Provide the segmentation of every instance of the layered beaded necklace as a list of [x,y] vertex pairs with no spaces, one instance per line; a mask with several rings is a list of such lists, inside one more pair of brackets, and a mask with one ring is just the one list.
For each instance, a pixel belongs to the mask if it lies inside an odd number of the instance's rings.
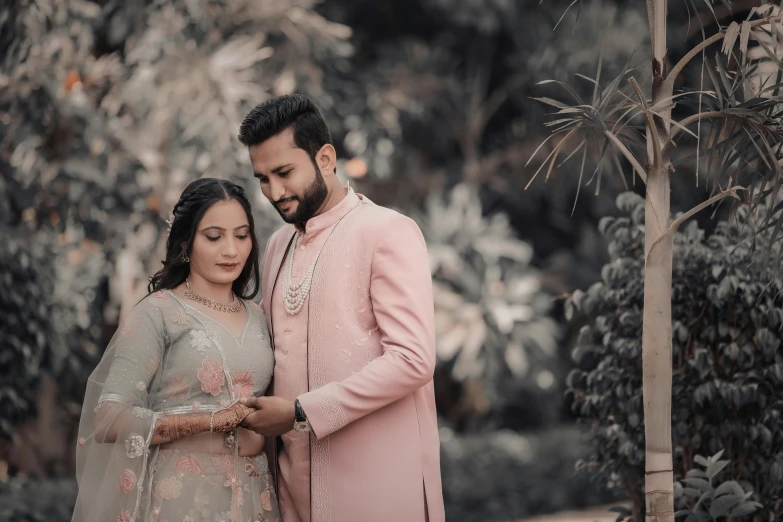
[[191,288],[188,279],[185,280],[186,290],[184,296],[189,299],[200,303],[206,306],[222,312],[236,313],[243,309],[242,305],[235,295],[233,295],[233,303],[223,303],[203,297]]
[[314,270],[320,254],[320,251],[308,269],[302,281],[298,284],[292,283],[292,271],[294,256],[301,236],[297,231],[292,250],[286,260],[286,265],[284,271],[284,282],[283,301],[286,312],[290,315],[296,315],[302,308],[311,286]]

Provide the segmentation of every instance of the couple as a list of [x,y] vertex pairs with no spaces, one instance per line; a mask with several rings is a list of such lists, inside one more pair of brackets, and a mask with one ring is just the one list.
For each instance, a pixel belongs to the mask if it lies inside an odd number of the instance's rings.
[[[250,206],[245,190],[225,180],[206,178],[189,184],[174,209],[163,267],[150,281],[149,294],[137,304],[116,333],[88,383],[77,443],[77,478],[80,485],[73,522],[394,522],[444,521],[438,437],[432,377],[435,360],[434,317],[429,263],[423,238],[414,221],[375,204],[341,184],[336,175],[336,155],[327,126],[317,108],[303,95],[277,97],[253,109],[242,123],[238,139],[248,148],[254,173],[263,192],[287,224],[268,240],[260,278],[259,253]],[[250,300],[261,292],[261,307]]]

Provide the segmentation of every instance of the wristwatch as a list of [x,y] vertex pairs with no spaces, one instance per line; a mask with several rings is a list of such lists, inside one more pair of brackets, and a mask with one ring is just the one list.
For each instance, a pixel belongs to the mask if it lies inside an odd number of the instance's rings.
[[295,420],[293,428],[294,431],[300,433],[304,433],[312,431],[310,424],[302,407],[298,399],[296,399],[294,403],[295,409]]

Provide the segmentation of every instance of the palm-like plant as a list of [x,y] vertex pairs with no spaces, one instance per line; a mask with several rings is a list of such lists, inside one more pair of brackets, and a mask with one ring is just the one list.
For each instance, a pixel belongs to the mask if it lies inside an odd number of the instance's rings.
[[[667,8],[665,0],[647,0],[652,52],[651,96],[645,95],[630,67],[601,89],[600,64],[595,78],[582,77],[594,84],[592,100],[584,101],[568,84],[557,82],[571,97],[566,103],[546,97],[538,100],[558,109],[555,120],[547,124],[554,129],[549,139],[559,138],[535,175],[545,170],[547,179],[563,155],[581,157],[580,186],[589,154],[597,165],[591,179],[599,191],[603,172],[615,169],[622,175],[621,157],[631,165],[633,181],[637,176],[646,184],[644,302],[642,341],[644,410],[646,449],[646,519],[652,521],[674,520],[671,422],[672,352],[671,291],[673,235],[679,225],[699,211],[730,196],[739,200],[739,192],[744,190],[746,202],[754,204],[770,196],[776,201],[783,176],[780,163],[783,158],[782,66],[778,53],[781,18],[770,4],[754,9],[742,23],[734,22],[692,49],[667,72],[666,38]],[[711,198],[670,221],[670,180],[677,164],[694,159],[674,154],[676,145],[692,136],[696,141],[696,172],[705,171],[713,188]],[[675,82],[687,65],[702,54],[702,78],[709,86],[674,94]],[[775,204],[759,227],[775,226],[774,241],[783,222]],[[696,109],[678,121],[671,116],[676,103],[684,99]],[[706,58],[706,50],[720,41],[723,47],[713,60]],[[758,42],[762,58],[748,56],[750,40]],[[770,75],[769,64],[775,64],[775,72]]]

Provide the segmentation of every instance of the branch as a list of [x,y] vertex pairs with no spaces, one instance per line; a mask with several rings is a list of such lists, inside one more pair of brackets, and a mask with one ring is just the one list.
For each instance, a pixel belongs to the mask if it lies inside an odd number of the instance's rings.
[[643,182],[646,184],[647,180],[646,172],[642,167],[638,160],[634,155],[619,139],[616,135],[609,130],[605,130],[604,133],[615,146],[631,164],[634,169],[639,175]]
[[683,222],[702,210],[707,207],[727,197],[732,197],[736,199],[740,199],[736,192],[748,190],[741,186],[733,186],[718,194],[712,197],[689,210],[676,219],[670,226],[667,233],[674,233]]
[[662,165],[662,149],[659,138],[658,131],[651,113],[648,108],[645,98],[641,89],[634,77],[632,77],[628,80],[639,98],[646,118],[650,134],[652,141],[654,157],[652,160],[653,167]]
[[700,113],[692,115],[680,121],[678,126],[676,126],[671,130],[666,147],[669,147],[681,130],[691,124],[698,121],[699,119],[710,118],[717,118],[724,117],[729,118],[730,116],[721,111],[707,111],[709,112]]
[[681,224],[688,219],[705,208],[727,197],[732,197],[738,199],[737,191],[744,190],[748,190],[741,186],[733,186],[705,201],[689,210],[676,219],[668,228],[666,232],[657,238],[655,242],[651,246],[648,252],[652,252],[655,246],[669,235],[673,235]]
[[[673,85],[676,78],[691,60],[709,46],[719,41],[725,37],[726,31],[722,30],[721,32],[714,35],[698,44],[693,48],[675,65],[667,76],[662,86],[665,93],[671,93],[673,90]],[[766,17],[751,23],[751,29],[771,22],[771,17]]]

